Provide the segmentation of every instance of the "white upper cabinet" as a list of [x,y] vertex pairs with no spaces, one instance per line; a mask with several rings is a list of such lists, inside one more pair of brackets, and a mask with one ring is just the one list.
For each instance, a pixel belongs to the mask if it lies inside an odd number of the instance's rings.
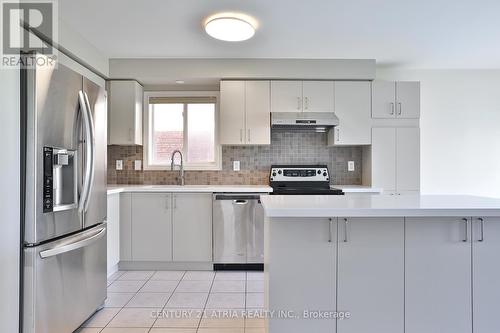
[[394,128],[372,128],[372,172],[371,176],[372,180],[372,186],[383,188],[385,192],[394,192],[399,194],[411,192],[418,192],[420,188],[420,147],[419,128]]
[[259,145],[270,144],[271,141],[270,136],[271,129],[270,120],[270,81],[220,81],[220,143],[224,145]]
[[329,132],[329,145],[367,145],[371,144],[371,89],[370,82],[356,81],[339,81],[335,83],[335,97],[334,110],[339,119],[339,125]]
[[413,119],[418,119],[420,115],[420,82],[400,81],[396,82],[392,81],[372,81],[372,118],[390,118]]
[[131,80],[121,80],[117,81],[110,81],[109,131],[108,144],[113,145],[142,145],[143,131],[142,125],[143,113],[143,87],[135,81]]
[[420,118],[420,82],[396,82],[396,104],[397,102],[396,113],[398,118]]
[[221,144],[226,144],[237,145],[244,144],[245,140],[245,81],[221,81],[220,84],[220,140]]
[[302,81],[271,81],[271,112],[301,112],[303,107],[302,94]]
[[334,104],[334,81],[302,81],[302,108],[303,112],[334,112],[335,105]]
[[248,144],[263,145],[270,144],[271,140],[270,119],[270,81],[245,81],[245,98],[246,132],[246,143]]

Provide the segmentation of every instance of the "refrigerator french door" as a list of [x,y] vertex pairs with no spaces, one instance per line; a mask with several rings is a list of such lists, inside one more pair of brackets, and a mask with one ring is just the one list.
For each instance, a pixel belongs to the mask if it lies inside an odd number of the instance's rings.
[[76,329],[103,304],[106,297],[106,167],[107,105],[104,81],[88,76],[89,71],[64,56],[55,68],[47,66],[21,70],[21,103],[25,121],[23,134],[25,143],[24,148],[25,172],[21,191],[24,195],[24,236],[22,296],[22,324],[24,333],[70,333]]

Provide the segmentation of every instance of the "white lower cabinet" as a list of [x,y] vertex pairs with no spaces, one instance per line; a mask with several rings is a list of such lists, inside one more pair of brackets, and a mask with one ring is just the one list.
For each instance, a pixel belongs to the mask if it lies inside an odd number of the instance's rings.
[[500,317],[498,311],[500,308],[500,267],[499,263],[500,245],[500,218],[496,217],[474,217],[472,220],[472,244],[473,282],[472,286],[473,292],[473,333],[491,333],[498,332],[500,328]]
[[212,260],[212,195],[203,193],[197,194],[184,194],[174,193],[173,198],[173,261],[181,261],[186,262],[190,261],[201,262],[208,262]]
[[177,262],[212,262],[212,194],[204,193],[122,193],[120,203],[120,261]]
[[[266,223],[267,232],[272,236],[272,242],[267,243],[268,248],[265,252],[265,264],[272,278],[268,287],[269,309],[291,311],[300,318],[296,319],[272,317],[269,322],[269,332],[304,333],[302,332],[330,333],[335,332],[336,326],[334,319],[312,319],[302,318],[304,310],[336,311],[336,254],[337,224],[336,220],[322,219],[313,221],[307,218],[287,218],[282,221],[273,219],[273,223]],[[273,261],[280,265],[272,265]]]
[[337,332],[342,333],[376,332],[393,333],[404,333],[404,217],[396,218],[338,218],[338,265],[337,288],[337,311],[350,311],[351,319],[337,320]]
[[107,196],[107,269],[108,275],[112,274],[117,268],[120,258],[120,193],[112,194]]
[[463,333],[472,333],[472,281],[470,224],[468,219],[442,217],[428,218],[406,218],[405,263],[405,333],[440,333],[444,332]]
[[137,261],[172,261],[172,230],[171,197],[171,193],[132,193],[132,200],[131,214],[132,218],[131,233],[132,260]]

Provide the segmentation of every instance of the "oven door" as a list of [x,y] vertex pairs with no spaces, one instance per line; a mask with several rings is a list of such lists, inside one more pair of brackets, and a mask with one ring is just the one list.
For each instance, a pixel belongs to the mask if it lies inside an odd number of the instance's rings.
[[106,224],[100,224],[93,228],[61,239],[38,246],[25,248],[24,281],[24,296],[23,333],[69,333],[75,330],[104,303],[106,296]]

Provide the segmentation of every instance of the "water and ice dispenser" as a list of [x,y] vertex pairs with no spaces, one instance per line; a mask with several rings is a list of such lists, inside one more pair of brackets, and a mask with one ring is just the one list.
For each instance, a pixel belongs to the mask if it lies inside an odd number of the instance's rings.
[[44,162],[43,171],[44,175],[43,196],[43,213],[73,209],[77,207],[78,194],[77,179],[77,156],[76,151],[66,149],[50,147],[44,147]]

